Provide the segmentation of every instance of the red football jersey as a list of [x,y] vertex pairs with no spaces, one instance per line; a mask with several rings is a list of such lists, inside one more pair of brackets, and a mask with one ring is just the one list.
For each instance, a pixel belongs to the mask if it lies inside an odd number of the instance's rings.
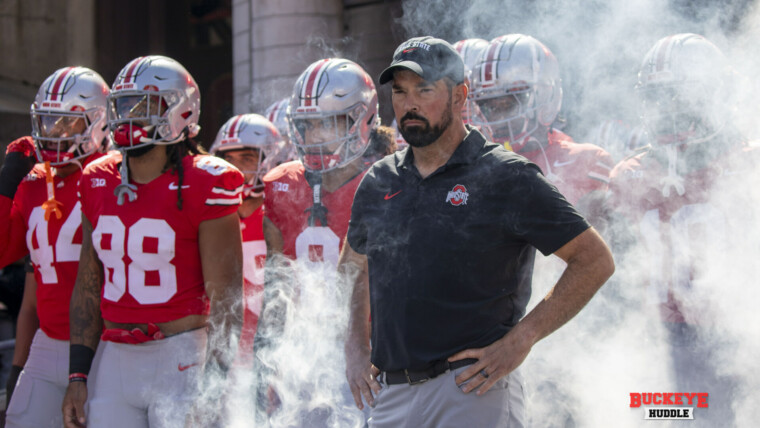
[[[64,178],[53,176],[55,197],[60,204],[61,218],[51,214],[47,222],[44,217],[45,210],[40,206],[48,199],[45,170],[43,164],[37,164],[21,183],[13,200],[0,195],[0,248],[0,266],[4,266],[29,253],[34,267],[34,273],[37,284],[37,313],[42,331],[51,338],[59,340],[69,340],[69,304],[76,278],[82,238],[81,221],[81,205],[77,196],[78,185],[82,172],[78,170]],[[86,162],[99,158],[103,154],[93,154]]]
[[205,292],[199,248],[198,234],[200,222],[235,213],[241,200],[243,176],[236,168],[221,159],[205,155],[185,156],[183,160],[184,177],[182,184],[183,210],[177,207],[178,176],[169,170],[147,184],[130,183],[137,186],[137,198],[130,203],[126,197],[123,205],[118,205],[114,190],[121,182],[120,166],[121,153],[113,153],[87,166],[84,172],[80,186],[83,213],[92,224],[92,242],[105,271],[101,303],[102,317],[107,320],[119,323],[154,323],[167,322],[193,314],[208,314],[209,305]]
[[[757,157],[757,151],[744,148],[709,160],[708,164],[680,173],[677,182],[683,186],[680,194],[673,178],[668,180],[668,160],[663,150],[646,150],[621,161],[612,171],[610,177],[610,206],[630,221],[629,226],[638,238],[642,246],[637,249],[635,257],[647,268],[641,270],[647,298],[650,303],[658,305],[661,319],[673,323],[699,323],[708,302],[695,301],[694,287],[698,287],[706,268],[730,266],[730,259],[722,263],[713,256],[717,253],[728,257],[741,246],[739,238],[748,231],[740,229],[754,223],[750,207],[752,198],[745,202],[739,200],[752,194],[746,186],[753,171],[752,159]],[[731,243],[726,238],[730,236],[734,237]],[[739,226],[739,230],[734,230],[734,225]]]
[[319,262],[325,261],[337,266],[338,257],[348,228],[354,194],[366,170],[359,174],[334,192],[322,191],[321,202],[327,209],[327,226],[308,227],[309,213],[305,211],[313,206],[313,192],[304,175],[305,170],[299,160],[282,164],[272,170],[264,177],[265,187],[265,215],[282,233],[284,242],[283,254],[291,258]]
[[243,257],[244,293],[244,314],[242,330],[239,345],[239,357],[249,361],[252,354],[254,340],[258,319],[262,304],[264,283],[264,267],[266,256],[266,246],[263,233],[263,205],[248,217],[240,220],[242,236]]
[[[548,180],[554,184],[570,203],[575,204],[584,196],[595,190],[606,191],[609,180],[609,173],[614,166],[614,162],[609,154],[603,149],[592,144],[583,144],[574,142],[572,138],[553,128],[548,134],[548,147],[519,153],[539,166]],[[536,147],[530,144],[526,147]]]

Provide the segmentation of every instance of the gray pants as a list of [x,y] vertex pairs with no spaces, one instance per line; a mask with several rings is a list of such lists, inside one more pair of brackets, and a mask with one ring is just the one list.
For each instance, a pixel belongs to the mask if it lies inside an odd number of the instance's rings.
[[204,363],[207,334],[205,329],[196,329],[160,340],[137,344],[126,344],[101,341],[93,365],[94,379],[88,383],[89,398],[85,410],[88,420],[88,427],[131,428],[184,427],[186,418],[195,400],[196,382]]
[[41,330],[37,330],[31,346],[29,357],[19,378],[6,415],[6,428],[24,428],[61,427],[63,423],[61,408],[64,395],[68,384],[69,342],[50,338]]
[[425,383],[414,385],[403,384],[391,385],[383,384],[384,376],[380,376],[382,388],[375,400],[375,406],[371,411],[369,428],[420,428],[424,427],[435,428],[482,428],[520,428],[525,426],[523,381],[519,369],[501,379],[483,396],[477,396],[474,391],[464,394],[455,383],[455,377],[467,368],[463,367],[453,371],[449,371]]

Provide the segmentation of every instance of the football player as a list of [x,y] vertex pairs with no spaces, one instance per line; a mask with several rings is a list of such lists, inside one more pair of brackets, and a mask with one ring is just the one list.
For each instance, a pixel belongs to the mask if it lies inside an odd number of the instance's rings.
[[253,342],[261,306],[264,283],[264,266],[266,250],[262,225],[263,217],[264,189],[263,177],[271,168],[276,158],[274,157],[282,142],[282,137],[272,122],[257,114],[236,115],[228,120],[219,131],[209,152],[227,161],[239,169],[244,175],[243,201],[238,209],[243,247],[244,311],[243,325],[239,345],[239,357],[241,363],[252,363],[251,355],[253,348]]
[[297,159],[296,151],[289,136],[289,127],[287,117],[287,111],[290,100],[288,96],[268,106],[263,116],[269,120],[278,130],[282,139],[277,145],[271,156],[272,159],[270,163],[274,166]]
[[[465,66],[465,83],[471,88],[472,77],[472,73],[480,58],[489,45],[489,41],[479,38],[462,39],[455,43],[454,47],[463,59]],[[487,139],[493,141],[493,137],[489,128],[485,123],[487,122],[476,102],[469,97],[462,112],[462,116],[465,123],[476,127],[485,135]],[[505,141],[504,144],[506,149],[511,150],[509,143]]]
[[[542,43],[530,36],[519,34],[511,34],[494,38],[483,52],[472,73],[472,89],[469,95],[478,105],[491,131],[495,142],[507,145],[539,166],[547,177],[571,203],[577,206],[580,200],[595,191],[600,195],[607,189],[609,173],[614,164],[609,154],[601,148],[593,145],[575,143],[571,137],[552,127],[560,110],[563,96],[558,62],[552,52]],[[474,116],[473,121],[478,124],[479,119]]]
[[[282,290],[282,279],[278,274],[283,258],[319,268],[327,266],[333,271],[347,230],[353,196],[358,185],[370,165],[378,156],[392,153],[395,149],[392,129],[379,126],[377,93],[371,77],[358,65],[347,59],[332,58],[315,61],[300,76],[295,84],[289,107],[290,134],[297,150],[298,160],[280,165],[264,176],[265,196],[264,233],[267,246],[267,269],[265,281],[265,299],[255,344],[257,362],[262,354],[258,350],[268,348],[284,328],[284,310],[277,297]],[[346,384],[346,410],[355,412],[350,403],[350,395]],[[298,290],[302,304],[307,290]],[[312,419],[308,424],[320,424]],[[335,371],[342,374],[342,368]]]
[[[62,406],[66,427],[84,426],[143,427],[183,426],[195,398],[196,379],[202,375],[201,389],[209,402],[219,401],[223,379],[234,353],[242,312],[242,248],[238,212],[244,176],[226,161],[202,154],[192,138],[199,132],[200,92],[193,78],[181,64],[162,55],[134,58],[119,72],[108,98],[108,124],[118,150],[86,167],[80,183],[83,239],[78,274],[71,302],[71,335],[69,384]],[[208,426],[196,413],[195,425]],[[93,376],[88,384],[91,365]]]
[[31,107],[32,136],[19,138],[8,146],[5,162],[0,173],[0,266],[6,266],[29,252],[34,270],[34,280],[27,280],[17,331],[17,345],[8,386],[8,405],[6,427],[62,426],[60,407],[68,382],[67,376],[69,337],[69,303],[74,285],[82,240],[81,209],[77,191],[83,168],[100,157],[108,144],[106,117],[108,86],[99,74],[85,67],[66,67],[58,70],[43,82]]
[[[646,268],[633,270],[641,274],[634,279],[645,287],[648,304],[656,306],[662,324],[668,334],[678,390],[705,391],[710,394],[710,426],[733,426],[730,405],[732,384],[709,359],[714,350],[702,336],[722,317],[713,308],[708,296],[728,292],[723,275],[740,271],[731,255],[757,252],[756,243],[746,242],[754,224],[753,211],[756,201],[741,199],[752,194],[747,189],[757,162],[757,150],[753,150],[732,126],[729,114],[732,107],[727,86],[727,60],[715,45],[700,35],[687,33],[668,36],[658,41],[645,56],[639,72],[637,85],[642,123],[647,132],[650,144],[619,163],[612,171],[610,181],[610,203],[626,222],[624,227],[615,230],[636,230],[637,245],[626,254],[619,255],[630,264],[641,263]],[[734,236],[728,246],[727,236]]]

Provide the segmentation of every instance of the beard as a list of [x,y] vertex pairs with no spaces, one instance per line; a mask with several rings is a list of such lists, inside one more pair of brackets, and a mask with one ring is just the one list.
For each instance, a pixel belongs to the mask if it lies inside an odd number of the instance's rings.
[[[401,118],[400,122],[399,130],[405,141],[411,146],[418,148],[428,146],[438,139],[448,128],[452,121],[452,116],[451,99],[449,98],[445,111],[444,111],[441,123],[435,126],[431,126],[429,121],[423,117],[413,112],[408,112]],[[406,120],[413,120],[423,121],[424,126],[421,127],[417,126],[407,127],[403,125]]]

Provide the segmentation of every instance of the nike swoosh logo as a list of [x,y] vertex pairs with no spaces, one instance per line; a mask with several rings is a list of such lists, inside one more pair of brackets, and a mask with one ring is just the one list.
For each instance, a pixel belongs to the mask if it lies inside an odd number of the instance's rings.
[[[178,185],[175,183],[170,183],[168,187],[169,187],[169,190],[176,190],[178,189]],[[191,187],[188,185],[182,185],[182,189],[185,189]]]
[[556,168],[568,165],[575,163],[577,159],[573,159],[568,161],[563,162],[559,162],[555,160],[553,166],[554,167]]
[[401,190],[398,191],[398,192],[391,194],[386,194],[384,197],[385,200],[388,200],[394,197],[403,191]]
[[183,366],[180,362],[178,365],[178,370],[181,371],[179,372],[184,371],[190,368],[198,365],[198,363],[195,363]]

